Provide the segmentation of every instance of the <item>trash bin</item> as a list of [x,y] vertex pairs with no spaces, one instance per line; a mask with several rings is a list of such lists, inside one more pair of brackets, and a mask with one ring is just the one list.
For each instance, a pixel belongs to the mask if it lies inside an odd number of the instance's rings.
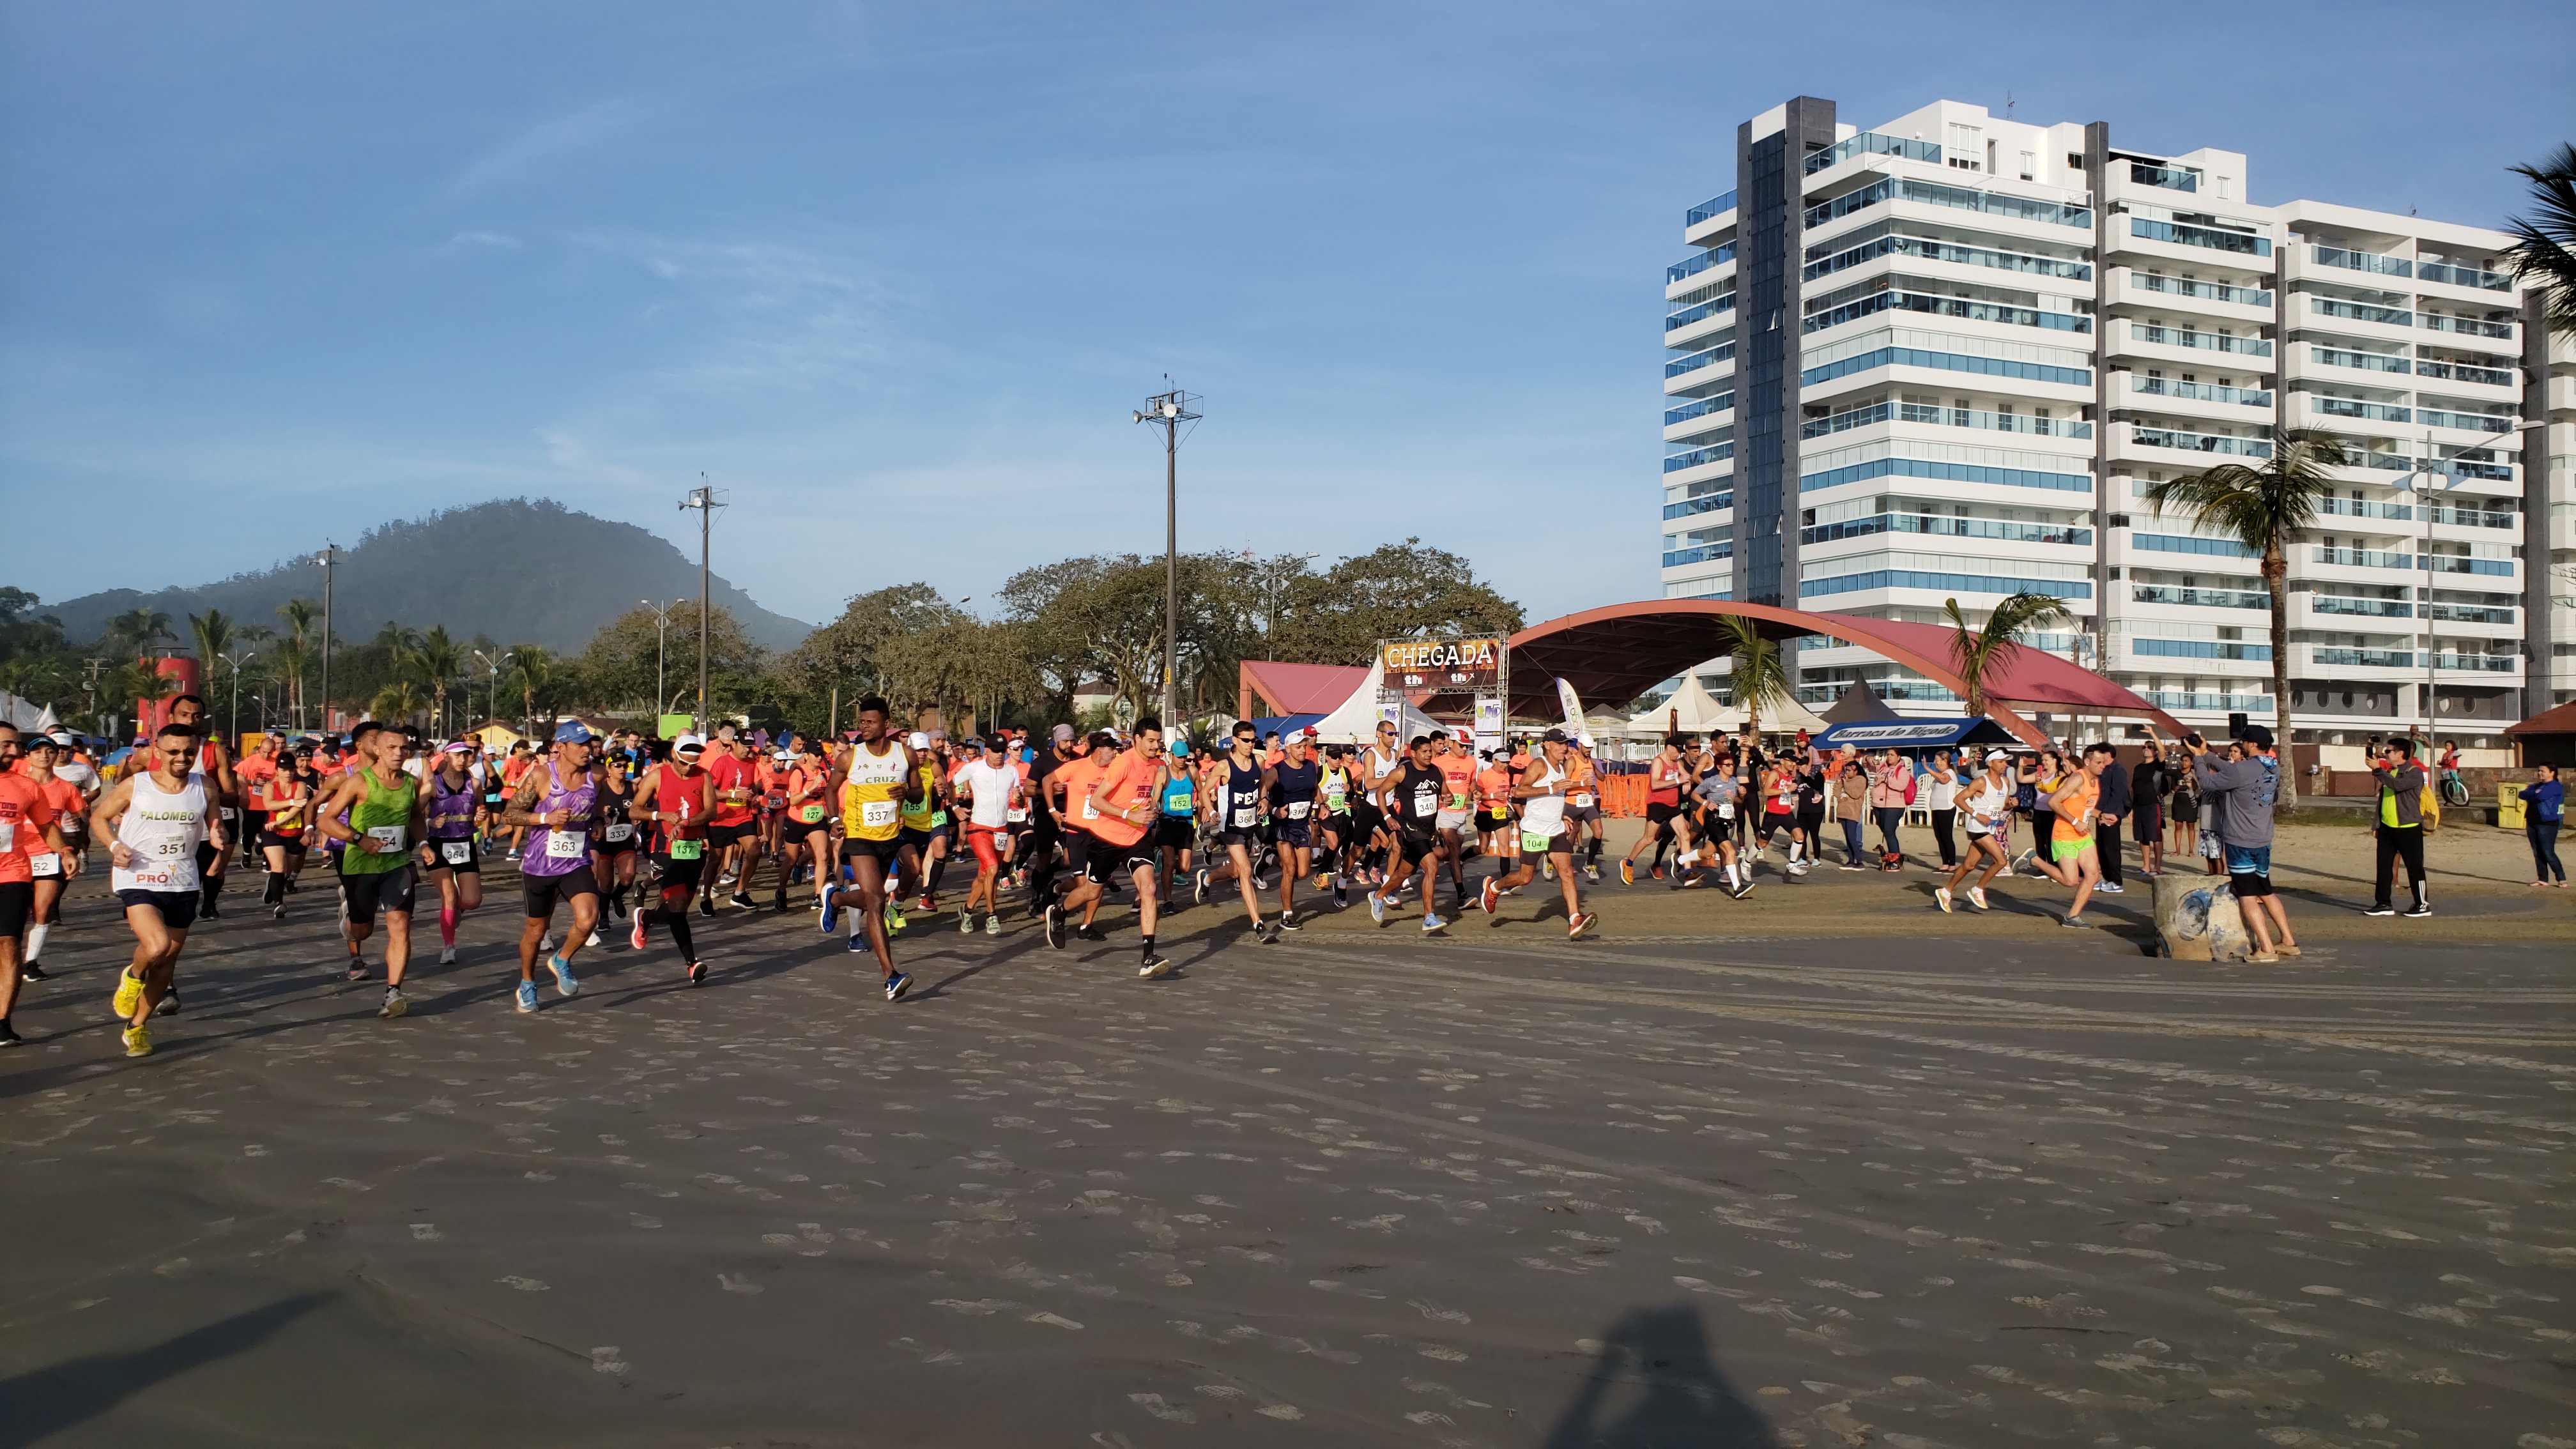
[[2498,802],[2497,824],[2500,829],[2517,832],[2525,830],[2525,806],[2519,795],[2520,785],[2513,783],[2501,783],[2497,786]]

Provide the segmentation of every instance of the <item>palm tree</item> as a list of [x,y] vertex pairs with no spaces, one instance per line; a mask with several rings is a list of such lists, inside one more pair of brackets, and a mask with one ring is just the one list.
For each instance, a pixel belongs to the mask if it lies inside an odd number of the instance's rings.
[[2544,312],[2551,331],[2576,334],[2576,144],[2563,143],[2538,166],[2518,165],[2509,168],[2532,183],[2533,218],[2509,218],[2507,228],[2521,240],[2504,255],[2517,280],[2536,284],[2544,298]]
[[379,720],[387,723],[408,722],[421,711],[422,703],[417,690],[409,679],[398,679],[380,689],[371,701],[371,711]]
[[403,656],[405,662],[432,690],[435,729],[443,732],[445,723],[444,711],[450,682],[462,675],[464,664],[464,647],[451,638],[443,625],[437,625],[419,635],[417,643]]
[[2059,599],[2045,594],[2022,592],[2007,596],[1990,609],[1982,625],[1971,626],[1955,598],[1945,600],[1944,613],[1954,632],[1950,650],[1953,672],[1959,677],[1967,714],[1971,719],[1988,714],[1992,701],[1985,684],[1989,671],[2005,669],[2024,646],[2024,639],[2043,625],[2072,623],[2073,615]]
[[277,651],[275,658],[280,669],[286,670],[297,728],[302,728],[304,720],[304,674],[315,655],[314,625],[321,619],[321,608],[314,600],[292,597],[275,611],[288,623],[288,642]]
[[228,618],[219,610],[210,608],[205,614],[188,616],[204,688],[211,692],[216,688],[215,670],[222,661],[222,656],[235,642],[239,631],[234,621]]
[[116,653],[140,656],[155,651],[161,643],[175,639],[170,627],[170,616],[165,612],[144,607],[138,607],[112,617],[106,624],[106,637]]
[[1730,661],[1730,689],[1736,703],[1745,710],[1747,726],[1754,735],[1759,736],[1759,713],[1762,701],[1794,699],[1794,687],[1777,641],[1762,636],[1754,620],[1741,615],[1723,615],[1720,620],[1720,640],[1728,645]]
[[[2291,747],[2286,551],[2313,523],[2320,500],[2331,497],[2336,483],[2329,470],[2346,464],[2345,445],[2331,436],[2296,429],[2276,439],[2271,457],[2255,468],[2228,462],[2199,473],[2150,484],[2143,496],[2152,514],[2160,517],[2170,507],[2188,517],[2198,530],[2234,539],[2260,559],[2260,572],[2269,594],[2271,663],[2276,706],[2275,739],[2282,749]],[[2296,771],[2281,770],[2280,797],[2283,804],[2295,803]]]
[[511,677],[513,685],[522,696],[523,720],[528,734],[535,734],[535,717],[539,695],[552,696],[561,682],[561,673],[550,650],[531,644],[515,645]]

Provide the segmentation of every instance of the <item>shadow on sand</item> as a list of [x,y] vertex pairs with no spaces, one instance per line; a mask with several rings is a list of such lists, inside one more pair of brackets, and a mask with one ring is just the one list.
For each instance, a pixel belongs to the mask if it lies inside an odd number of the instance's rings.
[[1547,1449],[1660,1449],[1664,1446],[1689,1446],[1693,1449],[1779,1449],[1780,1442],[1759,1412],[1740,1395],[1712,1359],[1707,1334],[1697,1311],[1684,1303],[1631,1310],[1609,1328],[1581,1388],[1559,1416],[1543,1442]]

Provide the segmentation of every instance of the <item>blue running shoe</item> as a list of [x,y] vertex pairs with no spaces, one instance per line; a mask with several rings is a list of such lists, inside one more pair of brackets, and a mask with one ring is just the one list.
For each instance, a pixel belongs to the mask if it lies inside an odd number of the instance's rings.
[[1382,896],[1373,891],[1369,895],[1369,909],[1374,921],[1382,926],[1386,917],[1387,903]]
[[547,963],[554,976],[559,993],[562,997],[569,998],[578,994],[580,986],[568,963],[561,956],[551,956]]
[[1422,930],[1425,934],[1442,932],[1447,924],[1443,919],[1435,914],[1426,914],[1423,918],[1421,925]]
[[871,949],[863,932],[854,932],[848,938],[847,950],[853,954],[865,954]]
[[533,1014],[539,1010],[537,988],[532,981],[523,981],[517,986],[516,999],[516,1010],[522,1014]]
[[841,888],[837,882],[827,882],[821,887],[819,925],[822,933],[828,935],[834,933],[838,918],[838,896]]
[[910,974],[899,971],[885,979],[884,986],[885,997],[891,1002],[903,999],[913,982]]

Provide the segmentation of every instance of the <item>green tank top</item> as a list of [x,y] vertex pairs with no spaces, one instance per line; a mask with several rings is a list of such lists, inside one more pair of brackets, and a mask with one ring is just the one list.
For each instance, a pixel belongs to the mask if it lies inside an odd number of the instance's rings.
[[352,848],[342,853],[341,874],[377,874],[395,871],[411,863],[411,849],[420,843],[407,835],[417,795],[417,784],[407,773],[396,772],[396,785],[388,786],[379,782],[370,766],[359,773],[366,786],[365,795],[349,809],[349,825],[360,837],[393,841],[398,848],[390,852],[369,851]]
[[926,830],[933,828],[935,770],[930,764],[916,766],[916,773],[921,789],[921,799],[902,803],[899,808],[899,816],[905,829]]

